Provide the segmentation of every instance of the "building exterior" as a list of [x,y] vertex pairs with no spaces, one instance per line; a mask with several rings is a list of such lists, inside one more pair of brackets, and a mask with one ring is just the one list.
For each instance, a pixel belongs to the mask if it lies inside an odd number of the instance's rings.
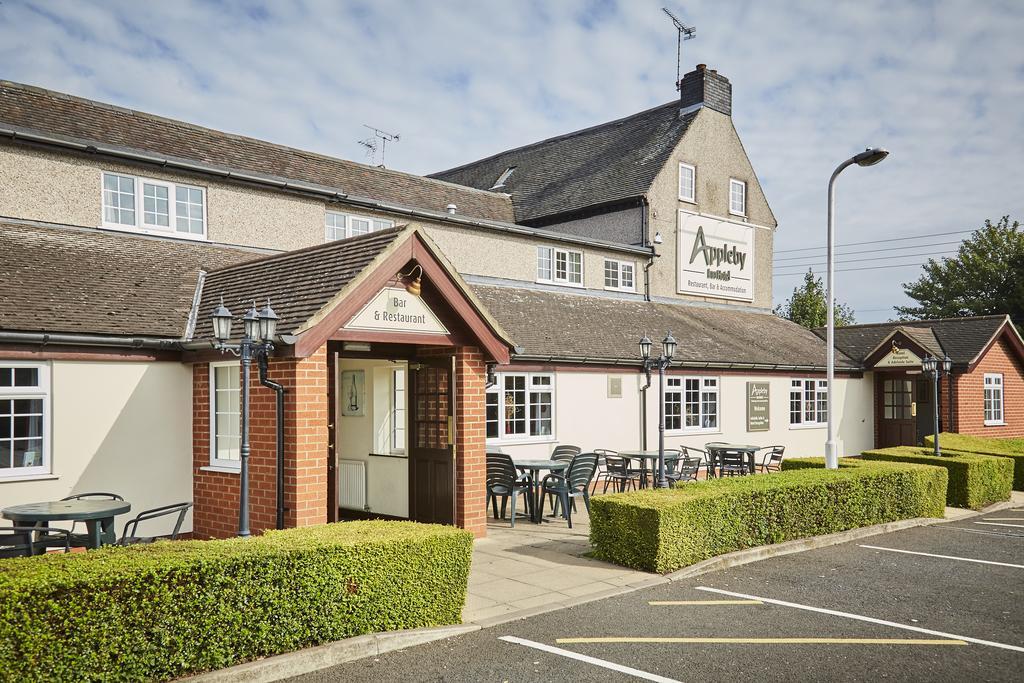
[[[515,456],[546,456],[556,443],[621,450],[656,447],[659,398],[642,373],[637,341],[672,332],[680,345],[666,381],[667,445],[728,441],[786,445],[788,456],[819,456],[825,437],[825,347],[818,335],[771,315],[772,251],[776,222],[731,120],[731,84],[702,65],[682,79],[679,99],[633,116],[511,150],[427,178],[358,164],[14,83],[0,82],[0,401],[11,429],[0,433],[0,499],[6,504],[52,499],[87,490],[118,490],[138,509],[194,499],[191,529],[200,538],[236,532],[239,488],[239,365],[212,348],[209,314],[221,300],[237,315],[269,298],[282,320],[268,375],[286,391],[284,501],[288,526],[366,515],[455,523],[484,534],[485,450],[496,446]],[[251,525],[257,531],[274,526],[277,466],[274,395],[252,373]],[[839,347],[836,388],[841,450],[853,454],[876,443],[875,370]]]

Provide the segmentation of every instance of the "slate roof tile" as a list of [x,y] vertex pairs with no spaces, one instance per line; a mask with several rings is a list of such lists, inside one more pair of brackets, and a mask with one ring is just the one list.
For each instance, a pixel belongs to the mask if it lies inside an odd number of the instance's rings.
[[[859,362],[863,362],[866,357],[895,330],[900,329],[931,351],[948,354],[955,364],[968,364],[980,354],[992,337],[1006,321],[1006,315],[983,316],[913,321],[905,321],[838,327],[835,331],[836,348]],[[825,339],[825,329],[816,329],[815,333]]]

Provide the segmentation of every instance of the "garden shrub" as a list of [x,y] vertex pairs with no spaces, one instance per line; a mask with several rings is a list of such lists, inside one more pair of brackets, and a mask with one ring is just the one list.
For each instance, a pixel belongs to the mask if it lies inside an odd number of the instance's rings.
[[[1024,438],[998,438],[973,436],[950,433],[940,433],[940,445],[942,452],[950,451],[1011,458],[1014,462],[1013,490],[1024,491]],[[930,435],[924,438],[925,445],[930,448],[934,447],[934,437]]]
[[169,679],[370,632],[459,623],[465,598],[472,550],[472,534],[457,528],[408,522],[363,521],[269,532],[249,539],[168,542],[128,547],[109,547],[89,552],[0,560],[0,680],[82,680],[127,681]]
[[881,463],[844,459],[839,470],[825,470],[823,459],[792,459],[784,462],[782,472],[764,475],[682,483],[669,490],[652,489],[594,497],[591,503],[591,542],[598,558],[636,569],[665,573],[732,551],[909,518],[943,516],[948,475],[941,468]]
[[937,457],[928,448],[902,446],[864,452],[861,457],[866,460],[913,463],[945,467],[949,471],[947,497],[947,505],[977,510],[996,502],[1010,500],[1014,465],[1010,459],[992,456],[953,452]]

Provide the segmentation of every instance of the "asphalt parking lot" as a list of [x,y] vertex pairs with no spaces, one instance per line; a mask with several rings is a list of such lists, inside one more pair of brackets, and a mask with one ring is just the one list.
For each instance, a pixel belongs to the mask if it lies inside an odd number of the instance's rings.
[[780,557],[546,614],[419,647],[349,663],[292,680],[308,683],[327,681],[670,681],[748,678],[752,680],[1021,680],[1024,663],[1024,507],[881,535],[841,545]]

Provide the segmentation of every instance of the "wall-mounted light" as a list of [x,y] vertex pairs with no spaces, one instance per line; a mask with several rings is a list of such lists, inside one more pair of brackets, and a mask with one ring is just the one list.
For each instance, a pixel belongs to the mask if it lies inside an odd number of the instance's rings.
[[486,363],[486,379],[485,388],[489,388],[497,384],[496,371],[496,363]]
[[653,239],[653,243],[656,244],[662,244],[663,242],[663,238],[660,232],[661,231],[655,233],[655,235]]
[[420,296],[421,292],[421,281],[423,270],[421,266],[417,264],[407,273],[400,274],[401,278],[406,279],[410,278],[412,274],[418,272],[415,278],[407,282],[405,286],[407,292],[415,296]]

